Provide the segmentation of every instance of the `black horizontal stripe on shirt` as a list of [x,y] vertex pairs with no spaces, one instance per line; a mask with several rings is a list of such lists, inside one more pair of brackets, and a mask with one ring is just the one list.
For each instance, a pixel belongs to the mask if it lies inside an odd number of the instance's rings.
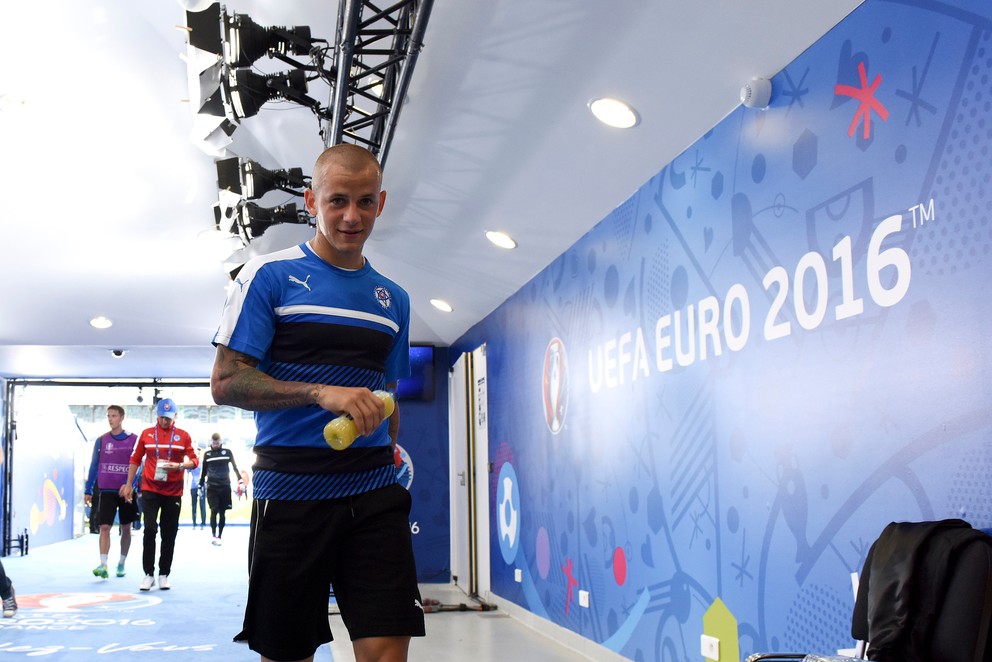
[[386,362],[393,344],[393,336],[388,333],[366,327],[328,322],[278,322],[276,326],[269,352],[269,359],[276,363],[336,365],[385,372]]
[[392,447],[384,446],[368,448],[350,448],[340,451],[330,449],[274,446],[256,446],[252,449],[256,456],[252,470],[268,470],[287,473],[308,474],[332,474],[364,471],[394,463]]

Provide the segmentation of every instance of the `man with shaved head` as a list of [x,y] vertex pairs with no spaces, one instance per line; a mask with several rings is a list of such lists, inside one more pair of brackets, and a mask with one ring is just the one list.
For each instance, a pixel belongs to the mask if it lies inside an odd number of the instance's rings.
[[[411,636],[424,636],[424,623],[409,528],[410,494],[397,483],[392,450],[399,430],[399,408],[386,418],[384,403],[372,391],[395,388],[396,380],[409,374],[409,296],[400,286],[375,271],[362,252],[385,202],[381,169],[373,154],[357,145],[339,144],[324,151],[316,161],[304,203],[317,222],[313,238],[297,246],[252,259],[239,272],[213,341],[217,351],[210,383],[215,402],[255,411],[256,435],[249,586],[243,630],[235,640],[244,641],[265,660],[312,660],[316,648],[332,639],[327,616],[328,590],[332,586],[358,662],[399,662],[407,659]],[[345,451],[332,450],[322,437],[325,424],[342,413],[352,418],[361,436]]]

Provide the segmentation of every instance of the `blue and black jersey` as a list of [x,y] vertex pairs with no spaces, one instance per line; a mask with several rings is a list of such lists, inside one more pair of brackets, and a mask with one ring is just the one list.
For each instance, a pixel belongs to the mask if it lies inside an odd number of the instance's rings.
[[[213,342],[258,359],[258,369],[278,380],[379,389],[409,374],[409,297],[403,289],[374,270],[367,260],[363,268],[353,271],[336,268],[319,258],[305,242],[297,246],[250,260],[240,271],[230,290],[222,320]],[[387,421],[371,434],[360,438],[346,451],[332,451],[323,439],[323,426],[336,415],[314,406],[256,412],[254,496],[260,499],[323,499],[359,493],[396,481]]]

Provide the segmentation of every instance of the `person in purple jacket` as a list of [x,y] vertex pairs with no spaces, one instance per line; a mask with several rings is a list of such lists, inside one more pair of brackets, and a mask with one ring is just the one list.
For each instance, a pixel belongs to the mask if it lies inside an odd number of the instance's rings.
[[137,503],[125,501],[119,494],[119,489],[126,482],[130,457],[137,439],[135,434],[125,431],[122,426],[126,411],[120,405],[110,405],[107,409],[107,418],[111,429],[96,440],[84,492],[84,501],[87,506],[91,505],[95,489],[98,496],[96,508],[99,533],[100,565],[93,570],[93,575],[106,579],[109,575],[107,564],[110,548],[110,530],[118,514],[121,528],[120,543],[120,557],[116,572],[117,577],[125,577],[125,561],[130,547],[132,523],[138,519]]

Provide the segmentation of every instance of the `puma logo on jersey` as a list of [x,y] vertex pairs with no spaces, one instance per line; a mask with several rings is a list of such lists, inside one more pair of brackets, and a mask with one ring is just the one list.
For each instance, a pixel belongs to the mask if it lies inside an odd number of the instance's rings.
[[307,289],[308,291],[312,291],[307,282],[311,276],[308,274],[305,280],[301,280],[294,276],[290,275],[288,278],[290,282],[301,285]]
[[419,600],[415,599],[414,600],[414,606],[418,608],[422,611],[424,611],[424,608],[421,604]]

